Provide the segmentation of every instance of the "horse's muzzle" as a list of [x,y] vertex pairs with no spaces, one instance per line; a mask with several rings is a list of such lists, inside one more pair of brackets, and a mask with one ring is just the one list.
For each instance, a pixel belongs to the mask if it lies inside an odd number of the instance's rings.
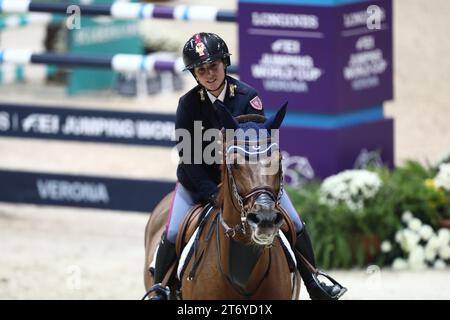
[[263,245],[271,245],[280,228],[284,221],[281,213],[276,208],[275,203],[271,197],[264,193],[259,195],[247,216],[247,221],[252,230],[252,239],[256,244]]

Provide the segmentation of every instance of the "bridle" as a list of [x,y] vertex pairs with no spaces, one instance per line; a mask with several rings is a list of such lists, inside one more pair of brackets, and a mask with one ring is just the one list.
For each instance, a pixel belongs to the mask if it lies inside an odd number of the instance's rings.
[[[226,160],[230,153],[236,149],[242,150],[248,154],[261,154],[269,151],[273,147],[278,147],[278,143],[272,143],[270,138],[264,141],[237,141],[231,146],[228,148],[224,142],[223,146],[224,150],[223,154],[228,176],[228,182],[231,187],[233,196],[232,201],[233,205],[240,214],[240,219],[241,223],[231,227],[224,221],[222,214],[220,214],[220,221],[225,230],[226,235],[233,238],[238,233],[246,235],[245,226],[247,222],[247,217],[250,212],[245,208],[245,204],[249,203],[249,208],[251,208],[261,194],[266,194],[275,202],[275,206],[279,208],[283,190],[283,175],[281,163],[282,157],[279,158],[279,168],[278,173],[280,185],[277,194],[271,187],[265,186],[252,188],[247,194],[241,195],[238,190],[235,178],[234,177],[232,168],[232,164],[227,161]],[[251,153],[245,149],[245,145],[252,144],[260,144],[264,143],[269,146],[264,150]]]
[[[224,221],[222,211],[218,214],[220,222],[225,230],[225,234],[230,238],[234,238],[238,234],[246,235],[246,229],[247,217],[250,212],[245,208],[245,204],[249,203],[248,208],[252,208],[258,197],[263,194],[268,195],[275,203],[276,207],[279,207],[283,191],[283,177],[281,163],[282,158],[280,152],[278,174],[280,183],[278,193],[275,192],[272,187],[264,186],[253,187],[248,193],[241,195],[238,190],[231,163],[226,160],[231,152],[232,152],[237,148],[246,153],[245,145],[249,143],[248,141],[236,141],[232,146],[227,147],[225,142],[223,145],[224,162],[226,166],[227,174],[228,178],[226,182],[231,187],[232,193],[231,199],[234,207],[240,214],[240,223],[236,224],[235,226],[231,227]],[[220,242],[219,233],[217,233],[217,244],[219,255],[219,267],[221,272],[236,291],[248,299],[254,295],[267,277],[271,269],[272,259],[272,255],[270,248],[268,253],[270,258],[263,276],[253,291],[247,292],[235,284],[233,280],[222,270],[220,252]],[[264,150],[258,152],[263,153],[268,151],[273,147],[277,147],[277,143],[271,143],[270,138],[263,142],[270,146]],[[261,143],[261,141],[253,141],[250,143]],[[265,247],[271,248],[272,244]]]

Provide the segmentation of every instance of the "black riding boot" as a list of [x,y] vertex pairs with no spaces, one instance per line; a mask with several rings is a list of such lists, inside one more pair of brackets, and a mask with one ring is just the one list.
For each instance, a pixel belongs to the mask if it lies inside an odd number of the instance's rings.
[[150,289],[156,294],[150,299],[155,300],[167,300],[169,297],[169,291],[165,288],[160,285],[167,273],[169,268],[176,258],[176,252],[175,245],[166,239],[166,234],[164,233],[161,239],[156,258],[154,276],[154,281],[155,285]]
[[[297,267],[306,287],[310,297],[313,300],[332,300],[337,299],[347,290],[338,285],[327,285],[321,281],[320,285],[315,281],[310,270],[301,262],[303,261],[297,261]],[[316,268],[315,256],[313,251],[311,241],[308,234],[305,226],[303,226],[303,229],[297,236],[295,247],[303,256],[310,264]],[[346,290],[342,292],[342,290]]]

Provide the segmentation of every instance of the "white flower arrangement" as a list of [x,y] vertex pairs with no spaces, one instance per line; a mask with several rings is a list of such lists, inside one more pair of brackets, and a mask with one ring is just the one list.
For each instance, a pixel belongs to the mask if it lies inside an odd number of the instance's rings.
[[450,163],[444,163],[439,166],[439,171],[435,178],[434,179],[435,186],[443,189],[450,192]]
[[399,238],[397,241],[404,252],[408,253],[412,251],[418,244],[420,241],[420,236],[412,230],[410,229],[405,229],[401,231],[400,230]]
[[422,239],[426,241],[427,241],[432,237],[434,232],[431,226],[427,225],[422,225],[419,230],[418,232]]
[[408,223],[408,228],[413,231],[417,232],[421,229],[422,225],[422,223],[419,219],[415,218],[412,218]]
[[446,268],[446,266],[445,262],[439,259],[437,260],[436,260],[433,266],[435,269],[442,270]]
[[448,260],[450,257],[450,247],[448,246],[444,246],[439,248],[439,256],[444,260]]
[[408,264],[404,259],[400,258],[396,258],[393,263],[392,266],[393,269],[396,270],[400,271],[401,270],[406,270],[408,268]]
[[425,251],[423,247],[424,246],[417,245],[419,246],[414,247],[412,251],[410,253],[408,257],[408,263],[411,269],[414,270],[422,270],[426,268],[425,257]]
[[331,176],[325,179],[321,185],[320,192],[320,203],[333,207],[340,203],[345,203],[350,210],[364,209],[364,200],[372,198],[376,195],[382,185],[382,182],[377,173],[371,172],[367,170],[346,170],[338,174]]
[[425,253],[424,251],[425,256],[425,260],[428,262],[433,263],[431,262],[435,261],[437,255],[437,251],[431,246],[427,245],[425,247]]
[[407,224],[413,217],[412,213],[409,211],[405,211],[402,215],[401,219],[402,219],[403,222]]
[[[393,270],[422,270],[428,267],[439,269],[445,269],[450,263],[450,230],[442,228],[435,232],[431,226],[422,223],[419,219],[415,218],[411,212],[407,211],[402,216],[402,221],[407,226],[395,233],[395,244],[397,244],[401,252],[401,257],[395,257],[392,266]],[[393,247],[389,241],[383,241],[381,247],[381,251],[387,254],[394,252]]]
[[441,245],[445,245],[450,243],[450,230],[442,228],[442,229],[439,230],[437,236],[439,241]]
[[381,251],[385,253],[390,252],[392,250],[392,246],[391,242],[386,240],[381,243]]

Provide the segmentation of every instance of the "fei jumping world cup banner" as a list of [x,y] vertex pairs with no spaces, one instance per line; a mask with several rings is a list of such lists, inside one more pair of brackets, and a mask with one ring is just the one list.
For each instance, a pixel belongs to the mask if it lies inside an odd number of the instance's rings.
[[52,107],[5,104],[0,104],[0,136],[46,139],[69,140],[95,142],[120,143],[127,144],[171,147],[175,146],[175,116],[170,114],[127,112]]
[[[125,112],[30,105],[0,104],[0,137],[17,137],[39,139],[52,139],[88,142],[131,144],[138,145],[171,147],[175,146],[175,116],[171,114]],[[7,170],[0,170],[0,202],[37,204],[96,208],[103,209],[133,211],[149,213],[163,197],[175,187],[175,181],[131,179],[97,176],[58,174],[43,172],[27,172]]]
[[310,113],[331,114],[346,112],[381,104],[393,98],[392,16],[392,0],[359,1],[355,0],[284,0],[280,1],[256,0],[240,0],[239,6],[240,68],[240,78],[256,88],[262,97],[265,107],[271,109],[288,99],[291,110]]

